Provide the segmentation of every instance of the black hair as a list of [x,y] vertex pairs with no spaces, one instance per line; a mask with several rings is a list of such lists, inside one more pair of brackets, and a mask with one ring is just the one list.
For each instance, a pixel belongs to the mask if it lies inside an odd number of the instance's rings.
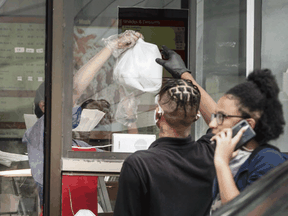
[[269,69],[265,69],[261,70],[255,70],[247,77],[247,81],[235,86],[225,93],[235,96],[238,101],[239,105],[239,110],[245,118],[253,117],[256,121],[256,124],[254,130],[256,134],[255,140],[261,145],[266,143],[270,140],[276,139],[283,133],[284,129],[285,121],[284,119],[282,105],[278,97],[279,93],[279,88],[275,78]]
[[37,117],[37,118],[41,118],[44,113],[42,111],[39,106],[39,102],[38,104],[33,104],[35,105],[34,112]]
[[45,84],[46,83],[42,82],[37,89],[36,92],[34,100],[34,104],[35,108],[34,107],[34,112],[37,117],[38,118],[39,118],[44,114],[40,108],[39,105],[40,101],[45,101],[45,96],[44,98],[45,92],[45,88],[44,90]]
[[170,101],[174,101],[177,105],[175,111],[177,111],[179,107],[183,107],[185,114],[185,118],[187,114],[186,112],[187,108],[187,106],[192,106],[190,107],[195,109],[195,115],[196,115],[199,108],[201,96],[200,92],[197,86],[193,84],[191,80],[182,79],[166,78],[163,83],[162,87],[158,94],[160,98],[159,97],[160,101],[162,97],[165,93],[167,93],[169,100],[164,103],[169,103]]

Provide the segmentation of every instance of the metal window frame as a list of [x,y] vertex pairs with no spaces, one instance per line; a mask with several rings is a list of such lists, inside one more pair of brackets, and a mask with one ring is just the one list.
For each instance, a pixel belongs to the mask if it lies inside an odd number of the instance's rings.
[[[47,110],[45,116],[45,152],[44,209],[44,215],[61,215],[61,173],[65,171],[76,172],[81,170],[76,168],[82,167],[83,172],[93,172],[109,174],[119,173],[124,159],[131,154],[125,153],[106,153],[84,152],[72,152],[68,144],[70,143],[72,122],[71,118],[72,106],[72,99],[73,77],[68,75],[73,71],[72,65],[73,45],[73,40],[68,40],[73,32],[73,23],[71,22],[73,14],[72,10],[74,2],[67,0],[46,0],[46,60],[45,84],[46,98],[45,102]],[[196,40],[197,14],[197,0],[181,0],[181,7],[189,9],[189,67],[196,79]],[[253,48],[253,68],[260,68],[261,64],[261,23],[262,1],[253,0],[254,4]],[[89,164],[91,168],[87,169],[83,169],[83,164]],[[191,133],[195,135],[195,125]],[[76,166],[71,168],[71,162]],[[63,7],[68,3],[69,7]]]
[[[119,173],[125,158],[131,154],[125,153],[106,153],[84,152],[72,152],[69,144],[72,134],[71,130],[72,124],[71,114],[72,110],[72,99],[73,77],[69,76],[73,70],[72,66],[73,44],[73,40],[67,40],[73,33],[73,9],[74,2],[69,0],[46,0],[46,51],[45,86],[46,98],[45,102],[46,106],[45,119],[45,134],[44,141],[45,149],[44,156],[45,160],[44,165],[44,207],[43,211],[44,215],[61,215],[61,186],[62,172],[70,171],[74,172],[81,171],[111,174]],[[189,58],[189,67],[195,72],[196,50],[196,38],[190,36],[196,33],[196,7],[197,1],[181,0],[181,7],[184,8],[194,9],[190,13],[189,49],[190,53]],[[90,164],[89,169],[83,169],[86,164]],[[74,166],[70,167],[72,161]],[[64,5],[69,5],[69,7],[64,7]]]
[[260,69],[261,67],[261,55],[262,37],[262,0],[255,0],[254,14],[254,69]]
[[[188,56],[189,62],[188,67],[191,71],[193,77],[197,80],[196,73],[196,55],[197,43],[196,38],[197,31],[196,33],[197,27],[197,0],[188,0],[186,1],[182,1],[181,7],[182,6],[188,6],[189,11],[188,24]],[[191,136],[195,138],[196,134],[196,124],[192,124],[191,129]]]
[[[66,79],[66,82],[62,84],[66,94],[63,106],[64,111],[63,113],[65,121],[65,125],[63,127],[63,131],[65,131],[65,134],[63,134],[62,163],[63,161],[62,171],[70,171],[67,168],[67,161],[72,161],[69,159],[73,159],[79,163],[85,163],[85,160],[93,158],[104,162],[114,160],[122,166],[123,161],[131,154],[123,153],[110,153],[106,155],[100,152],[77,152],[71,151],[71,146],[69,145],[71,137],[72,119],[71,121],[72,105],[72,94],[71,89],[73,88],[73,84],[71,74],[73,62],[72,61],[73,57],[73,53],[72,46],[73,48],[72,40],[69,44],[68,38],[70,38],[73,32],[74,23],[70,21],[73,20],[73,13],[74,3],[68,0],[64,0],[64,5],[68,5],[70,6],[63,9],[64,16],[63,21],[65,27],[64,31],[60,29],[59,31],[63,31],[63,37],[67,39],[67,40],[63,40],[65,58],[64,59],[64,66],[63,75]],[[189,61],[188,63],[192,71],[196,71],[196,38],[191,36],[191,29],[193,29],[192,35],[196,33],[196,8],[197,0],[181,0],[181,9],[188,9],[193,12],[189,14],[189,27],[188,25],[189,32],[188,57]],[[195,125],[191,130],[191,135],[194,136],[195,134]],[[120,170],[116,171],[114,171],[120,173]],[[71,96],[66,93],[71,93]]]
[[256,69],[260,69],[261,67],[261,49],[262,27],[262,0],[247,0],[247,14],[246,21],[247,19],[246,30],[247,31],[246,38],[246,76],[248,76],[250,72],[251,72]]
[[[53,34],[53,0],[46,0],[46,17],[45,24],[46,32],[45,30],[46,35],[45,46],[45,105],[46,109],[44,117],[44,158],[44,164],[43,195],[43,211],[44,215],[49,215],[50,209],[50,198],[51,192],[55,192],[50,190],[51,181],[51,177],[55,175],[51,170],[56,164],[50,163],[52,158],[54,157],[54,153],[51,157],[51,151],[52,149],[50,144],[51,142],[51,121],[52,123],[51,114],[52,113],[51,106],[52,103],[51,98],[52,70],[52,66]],[[53,198],[53,193],[52,196]]]
[[[71,139],[71,131],[72,121],[71,117],[72,107],[72,76],[67,76],[67,73],[72,71],[72,64],[71,60],[73,45],[72,47],[73,40],[64,40],[69,32],[74,27],[69,22],[65,22],[73,17],[72,11],[71,11],[63,5],[71,5],[75,1],[61,0],[46,0],[46,30],[45,85],[45,104],[46,108],[45,113],[44,160],[44,207],[43,211],[44,215],[61,215],[61,195],[62,163],[61,161],[63,152],[64,156],[66,152],[64,143]],[[71,92],[71,97],[67,94]]]

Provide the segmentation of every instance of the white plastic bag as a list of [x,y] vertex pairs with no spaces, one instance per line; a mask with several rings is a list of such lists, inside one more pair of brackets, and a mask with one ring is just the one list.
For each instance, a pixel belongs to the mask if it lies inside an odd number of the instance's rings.
[[135,98],[135,96],[133,92],[123,98],[122,98],[117,107],[117,109],[115,115],[115,120],[120,123],[126,126],[130,127],[132,123],[136,122],[138,117],[137,115],[138,105],[140,104],[140,100]]
[[160,52],[158,48],[155,44],[148,43],[144,41],[140,38],[136,43],[136,45],[125,52],[118,58],[116,65],[114,69],[114,75],[113,73],[114,80],[127,87],[130,87],[138,89],[144,92],[158,92],[161,87],[162,81],[162,66],[161,66],[155,62],[155,58],[161,58]]

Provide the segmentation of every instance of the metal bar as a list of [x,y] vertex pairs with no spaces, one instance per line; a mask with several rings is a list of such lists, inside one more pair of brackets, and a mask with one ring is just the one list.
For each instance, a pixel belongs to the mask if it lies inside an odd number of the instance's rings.
[[100,207],[102,207],[104,212],[112,212],[112,208],[108,193],[105,182],[104,183],[104,178],[105,177],[102,176],[98,177],[99,189],[99,193],[101,201],[102,206]]
[[249,73],[254,70],[254,16],[255,0],[247,0],[247,15],[246,38],[246,75],[247,77]]
[[64,56],[63,66],[64,68],[62,76],[66,78],[62,80],[63,90],[62,89],[64,98],[62,99],[63,103],[63,107],[62,111],[63,115],[62,117],[63,125],[62,124],[63,137],[62,156],[67,158],[68,152],[66,151],[71,150],[72,126],[72,108],[73,104],[72,100],[73,80],[73,41],[74,15],[74,1],[68,0],[64,0],[63,17],[63,21],[65,28],[63,28],[63,38],[60,39],[63,41],[63,51],[62,55]]
[[255,5],[254,12],[255,10],[254,25],[254,69],[260,69],[261,67],[261,54],[262,36],[262,0],[255,0]]
[[63,166],[62,169],[63,171],[76,172],[91,172],[110,173],[120,173],[121,168],[123,163],[123,160],[115,161],[117,160],[107,160],[97,159],[99,160],[93,159],[94,160],[88,159],[77,159],[63,158],[62,161]]
[[[50,66],[50,70],[46,70],[47,72],[45,79],[50,79],[51,96],[46,95],[47,98],[52,100],[50,106],[46,107],[45,111],[51,114],[46,115],[46,128],[47,132],[46,136],[49,144],[45,146],[45,176],[46,174],[44,189],[45,196],[44,211],[44,215],[47,216],[61,215],[61,161],[62,139],[63,125],[62,116],[63,104],[62,106],[63,94],[62,95],[63,89],[62,84],[64,79],[63,76],[63,46],[62,42],[63,34],[63,0],[48,0],[47,3],[47,40],[51,42],[47,46],[46,54],[50,56],[49,62]],[[50,54],[52,54],[52,59],[50,55]]]
[[22,196],[19,185],[18,184],[14,177],[12,177],[12,182],[14,190],[16,195],[20,197],[20,198],[19,202],[22,210],[23,215],[26,215],[26,211],[25,206],[22,199]]
[[52,75],[51,77],[52,71],[52,62],[53,30],[53,0],[46,0],[46,13],[45,26],[46,30],[45,51],[45,104],[44,127],[44,164],[43,195],[43,211],[44,215],[49,215],[50,203],[50,178],[51,168],[50,159],[51,149],[50,145],[51,141],[51,90]]
[[[93,152],[75,151],[70,151],[72,150],[68,151],[68,158],[72,158],[91,159],[100,159],[117,160],[124,160],[132,153],[124,153],[106,152]],[[71,150],[71,147],[70,148]]]
[[246,35],[247,17],[247,0],[239,0],[239,51],[238,56],[239,54],[238,60],[239,64],[238,75],[241,76],[246,76]]
[[196,74],[196,39],[197,21],[197,0],[190,0],[189,3],[189,18],[188,16],[189,21],[188,38],[189,39],[188,44],[188,51],[189,49],[188,56],[189,61],[188,63],[188,67],[192,72],[193,77],[195,78]]
[[[192,73],[192,75],[197,81],[196,72],[196,52],[197,46],[196,41],[197,21],[197,0],[189,0],[188,3],[189,15],[188,20],[189,18],[188,31],[188,59],[189,59],[187,67],[191,70]],[[191,129],[191,136],[194,137],[195,137],[196,133],[196,129],[195,125],[197,124],[192,124]]]
[[80,172],[74,171],[72,172],[64,171],[63,170],[62,175],[75,176],[98,176],[107,177],[105,176],[114,177],[119,177],[119,172],[118,174],[116,173],[109,173],[93,172],[86,172],[78,171]]

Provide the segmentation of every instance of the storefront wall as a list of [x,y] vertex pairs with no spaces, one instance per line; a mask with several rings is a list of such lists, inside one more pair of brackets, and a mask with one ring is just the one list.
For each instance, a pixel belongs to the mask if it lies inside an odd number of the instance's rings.
[[[263,53],[263,39],[261,47],[259,42],[263,36],[260,25],[262,21],[262,29],[265,29],[265,2],[263,2],[263,12],[261,2],[257,1],[196,1],[146,2],[141,2],[133,4],[126,2],[106,2],[104,6],[95,1],[90,3],[74,1],[74,24],[72,28],[65,18],[66,27],[70,30],[70,34],[64,31],[66,35],[74,34],[73,48],[73,57],[68,64],[70,68],[69,72],[71,75],[71,64],[74,76],[82,65],[103,48],[102,39],[120,32],[116,21],[120,10],[115,6],[124,7],[138,6],[137,7],[164,9],[178,9],[189,8],[189,31],[188,42],[189,57],[186,64],[191,68],[196,79],[216,101],[231,87],[245,80],[246,76],[255,68],[263,67]],[[125,151],[121,153],[115,150],[114,133],[123,133],[129,136],[133,133],[145,135],[156,134],[156,139],[159,132],[153,121],[154,109],[154,95],[150,93],[144,93],[136,89],[132,90],[122,85],[114,77],[114,68],[117,64],[117,60],[111,56],[97,74],[89,86],[77,102],[79,104],[88,99],[100,100],[105,99],[110,105],[110,110],[113,121],[109,124],[100,124],[90,132],[90,144],[96,146],[107,146],[102,149],[106,152],[73,152],[65,142],[63,148],[62,171],[65,176],[75,172],[98,173],[98,187],[100,184],[99,179],[103,179],[106,186],[103,191],[98,189],[98,203],[104,212],[113,211],[113,206],[115,202],[115,196],[111,195],[111,188],[117,189],[117,178],[123,161],[130,153]],[[134,104],[138,104],[136,114],[136,127],[129,128],[124,116],[117,117],[121,101],[130,98]],[[202,119],[193,128],[192,133],[197,140],[208,128]],[[131,24],[132,29],[139,30],[147,41],[154,43],[160,48],[165,38],[152,40],[143,28],[136,28]],[[105,195],[105,188],[110,196],[110,204],[102,199]],[[285,151],[280,139],[274,143]],[[81,139],[83,135],[72,132],[72,136]],[[97,11],[93,10],[93,4],[97,4]],[[169,74],[164,72],[162,77],[169,77]],[[86,48],[81,42],[86,39]],[[69,18],[73,17],[69,11]],[[278,73],[271,68],[274,74]],[[102,192],[102,198],[99,196]],[[65,106],[70,104],[64,103]],[[133,94],[131,99],[131,91]]]
[[[258,67],[271,69],[277,79],[281,91],[280,95],[286,120],[288,121],[286,110],[288,103],[286,50],[287,46],[287,4],[284,0],[268,1],[216,1],[212,0],[192,1],[175,0],[169,1],[130,1],[70,0],[41,2],[29,0],[22,1],[8,0],[0,6],[1,28],[19,28],[22,22],[31,26],[21,34],[10,32],[10,37],[4,38],[5,34],[1,31],[1,43],[12,43],[13,47],[1,46],[1,66],[0,70],[1,80],[1,124],[0,151],[25,155],[27,146],[22,143],[22,137],[26,130],[23,114],[34,114],[33,101],[38,87],[45,79],[46,103],[44,188],[44,215],[71,215],[81,209],[90,207],[83,202],[80,206],[73,203],[79,203],[75,184],[79,186],[79,179],[85,179],[90,185],[90,192],[85,193],[85,186],[81,187],[83,193],[92,197],[94,203],[98,203],[97,208],[92,209],[102,215],[108,215],[113,212],[118,186],[118,179],[123,160],[136,150],[147,148],[147,144],[158,137],[159,131],[154,122],[155,96],[156,92],[145,92],[139,89],[128,87],[115,78],[114,69],[118,63],[116,58],[111,55],[104,63],[79,98],[73,103],[73,96],[76,85],[75,76],[88,61],[105,47],[102,39],[129,29],[140,31],[144,36],[144,40],[157,45],[160,50],[164,44],[180,53],[196,79],[216,101],[232,86],[243,81],[249,72]],[[17,210],[28,215],[39,215],[40,203],[35,183],[30,173],[28,177],[19,175],[13,178],[1,175],[0,180],[0,193],[3,198],[8,194],[10,198],[22,198],[16,201]],[[71,113],[89,98],[97,102],[91,109],[99,109],[107,115],[103,119],[89,131],[86,127],[85,132],[71,130],[76,120],[71,118]],[[124,17],[128,25],[119,28],[119,14],[123,8],[145,8],[143,17],[137,14],[139,19]],[[166,25],[164,17],[147,17],[147,8],[152,9],[170,10],[166,20],[177,20],[176,24]],[[202,119],[193,126],[191,134],[197,139],[209,128]],[[27,157],[22,163],[9,166],[1,165],[1,171],[30,168]],[[286,144],[287,126],[284,134],[273,143],[283,151],[288,152]],[[74,149],[70,148],[77,140],[86,142],[94,148]],[[3,61],[4,49],[12,52]],[[188,13],[188,29],[182,19]],[[41,32],[38,28],[45,29],[39,34],[28,35],[29,31]],[[46,78],[44,70],[44,55],[46,49]],[[169,72],[163,71],[162,78],[170,77]],[[18,47],[25,47],[24,52],[16,53]],[[127,148],[128,139],[135,139],[131,145]],[[18,54],[23,54],[23,65],[19,59]],[[178,10],[175,14],[171,17],[171,10]],[[180,17],[179,10],[184,10]],[[15,193],[22,192],[22,197]],[[126,134],[124,138],[120,134]]]
[[[147,148],[148,142],[150,143],[158,137],[159,131],[154,122],[155,96],[159,88],[149,92],[144,92],[139,89],[127,86],[117,79],[114,73],[114,69],[117,64],[117,59],[112,55],[106,60],[89,85],[75,103],[76,107],[89,99],[97,101],[92,108],[105,112],[105,116],[93,130],[89,132],[71,131],[72,122],[67,123],[66,119],[68,119],[72,110],[72,89],[79,85],[77,77],[81,67],[103,49],[105,45],[102,39],[120,33],[126,29],[138,30],[144,35],[144,41],[156,44],[160,49],[162,44],[175,49],[183,55],[187,63],[190,64],[188,56],[188,19],[187,2],[183,1],[113,1],[109,2],[97,1],[74,1],[73,3],[64,1],[68,8],[64,7],[65,15],[63,19],[65,26],[63,30],[64,40],[63,52],[66,53],[63,76],[65,77],[64,88],[68,88],[64,95],[71,97],[63,103],[63,111],[66,116],[63,128],[66,132],[63,138],[62,179],[75,177],[75,172],[82,177],[88,175],[98,180],[94,187],[98,187],[97,196],[94,201],[98,206],[97,212],[104,215],[113,212],[118,186],[118,178],[123,161],[128,156],[134,151]],[[123,26],[119,29],[118,15],[124,7],[129,8],[136,7],[149,9],[156,14],[154,18],[146,15],[147,11],[143,11],[143,16],[127,18],[123,18]],[[71,148],[71,137],[78,141],[82,140],[97,148],[94,152],[80,151]],[[175,19],[179,21],[171,27],[164,18],[159,16],[166,10],[177,9]],[[71,214],[71,206],[63,207],[67,201],[62,192],[62,214]],[[148,82],[162,83],[162,76],[150,81]],[[80,207],[74,204],[73,207],[75,214]],[[171,77],[167,72],[163,72],[163,77]],[[174,19],[170,14],[166,15],[168,20]],[[186,20],[183,21],[182,12],[187,15]],[[75,85],[71,85],[73,76]],[[71,83],[65,83],[68,78]],[[135,78],[134,82],[141,82]],[[181,38],[176,40],[176,36]]]

